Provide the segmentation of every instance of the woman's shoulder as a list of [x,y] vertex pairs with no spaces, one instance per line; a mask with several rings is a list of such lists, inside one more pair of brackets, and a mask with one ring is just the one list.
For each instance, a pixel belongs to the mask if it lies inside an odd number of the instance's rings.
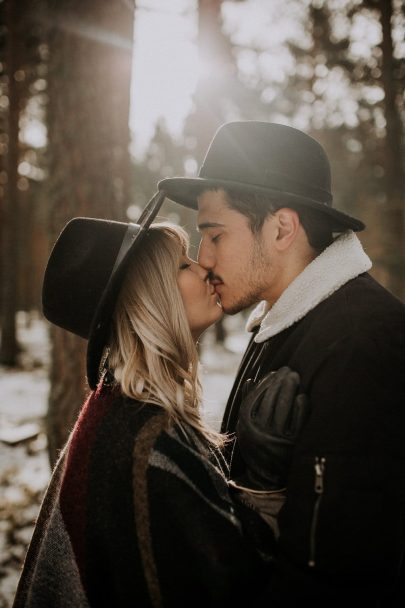
[[163,408],[151,403],[143,402],[132,399],[123,394],[119,386],[100,386],[89,398],[82,412],[76,429],[86,443],[90,441],[108,447],[113,458],[115,454],[123,452],[131,454],[133,450],[133,445],[140,435],[150,434],[152,428],[154,434],[163,432],[167,425],[167,416]]
[[120,406],[124,415],[131,419],[138,422],[140,426],[153,419],[159,419],[162,423],[168,418],[164,408],[156,404],[145,401],[140,401],[121,394],[120,397]]
[[129,454],[138,462],[142,462],[143,466],[163,468],[167,470],[186,469],[191,466],[201,470],[210,470],[212,474],[218,474],[223,476],[226,472],[217,449],[211,446],[207,440],[193,429],[187,422],[180,423],[170,418],[164,407],[153,403],[139,401],[126,396],[116,390],[113,406],[108,414],[100,431],[106,443],[114,445],[113,453],[120,451],[119,446]]
[[169,450],[202,450],[202,444],[198,442],[196,435],[187,424],[182,425],[171,419],[164,407],[154,403],[138,401],[130,397],[122,396],[121,399],[120,408],[129,425],[135,432],[135,438],[138,443],[142,443],[145,448],[147,446],[154,447],[157,442],[161,449]]
[[172,419],[163,407],[149,402],[140,402],[124,396],[122,405],[129,422],[133,427],[135,431],[134,439],[136,444],[134,450],[139,453],[160,454],[169,458],[187,462],[192,460],[215,462],[215,450],[208,441],[186,422],[180,422]]
[[154,492],[172,491],[174,487],[188,488],[205,494],[222,495],[223,500],[229,500],[225,479],[226,475],[220,456],[207,440],[198,433],[186,422],[180,423],[170,419],[169,415],[162,406],[146,402],[141,402],[121,395],[115,404],[114,431],[106,440],[113,449],[109,454],[110,463],[119,471],[124,461],[131,462],[132,480],[136,493],[147,480]]

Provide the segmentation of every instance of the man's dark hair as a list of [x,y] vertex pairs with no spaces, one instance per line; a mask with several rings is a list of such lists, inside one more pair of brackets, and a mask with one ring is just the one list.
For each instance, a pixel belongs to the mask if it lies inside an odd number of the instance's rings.
[[274,214],[277,210],[283,207],[294,209],[297,213],[308,239],[310,246],[319,253],[331,244],[334,240],[332,227],[328,219],[320,213],[313,209],[291,204],[281,204],[275,197],[274,199],[265,194],[255,193],[233,189],[224,189],[229,207],[248,217],[250,227],[253,233],[258,233],[261,229],[267,217]]

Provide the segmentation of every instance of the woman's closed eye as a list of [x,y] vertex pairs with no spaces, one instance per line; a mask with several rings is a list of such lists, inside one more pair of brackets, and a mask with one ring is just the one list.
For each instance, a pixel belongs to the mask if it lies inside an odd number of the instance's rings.
[[189,268],[191,265],[190,263],[184,262],[182,264],[181,262],[179,269],[182,270]]

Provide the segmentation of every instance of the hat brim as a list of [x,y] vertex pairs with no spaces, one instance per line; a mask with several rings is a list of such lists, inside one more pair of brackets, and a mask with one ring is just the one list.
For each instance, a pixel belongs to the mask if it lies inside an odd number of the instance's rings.
[[309,198],[298,196],[293,193],[283,191],[271,188],[258,186],[241,182],[227,180],[204,178],[200,177],[192,178],[177,177],[162,179],[158,184],[158,189],[165,192],[167,197],[175,202],[192,209],[198,209],[198,203],[197,199],[202,190],[214,188],[235,189],[252,193],[264,194],[277,199],[277,202],[290,206],[299,208],[306,207],[318,211],[329,218],[332,231],[340,232],[344,230],[351,229],[356,232],[364,230],[365,225],[362,221],[332,207],[325,203],[324,204]]
[[88,338],[87,355],[87,378],[89,386],[93,391],[97,386],[100,375],[100,369],[105,349],[108,344],[111,330],[111,323],[120,289],[126,274],[129,263],[135,251],[139,246],[147,233],[149,227],[160,208],[165,198],[165,192],[159,190],[146,206],[136,224],[131,224],[132,230],[137,231],[132,239],[131,244],[122,256],[113,272],[101,298],[93,318]]

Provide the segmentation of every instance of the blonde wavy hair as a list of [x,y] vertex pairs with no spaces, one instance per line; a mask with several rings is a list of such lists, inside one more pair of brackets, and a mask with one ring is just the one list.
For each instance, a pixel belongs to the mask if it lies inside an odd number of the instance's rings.
[[155,404],[165,409],[170,423],[176,422],[184,431],[184,422],[217,447],[224,443],[225,437],[204,424],[200,414],[202,394],[199,372],[198,352],[192,337],[180,292],[177,285],[177,278],[181,257],[187,253],[189,245],[188,235],[181,227],[168,223],[160,223],[151,225],[125,277],[117,303],[113,319],[108,366],[125,395],[136,400]]

